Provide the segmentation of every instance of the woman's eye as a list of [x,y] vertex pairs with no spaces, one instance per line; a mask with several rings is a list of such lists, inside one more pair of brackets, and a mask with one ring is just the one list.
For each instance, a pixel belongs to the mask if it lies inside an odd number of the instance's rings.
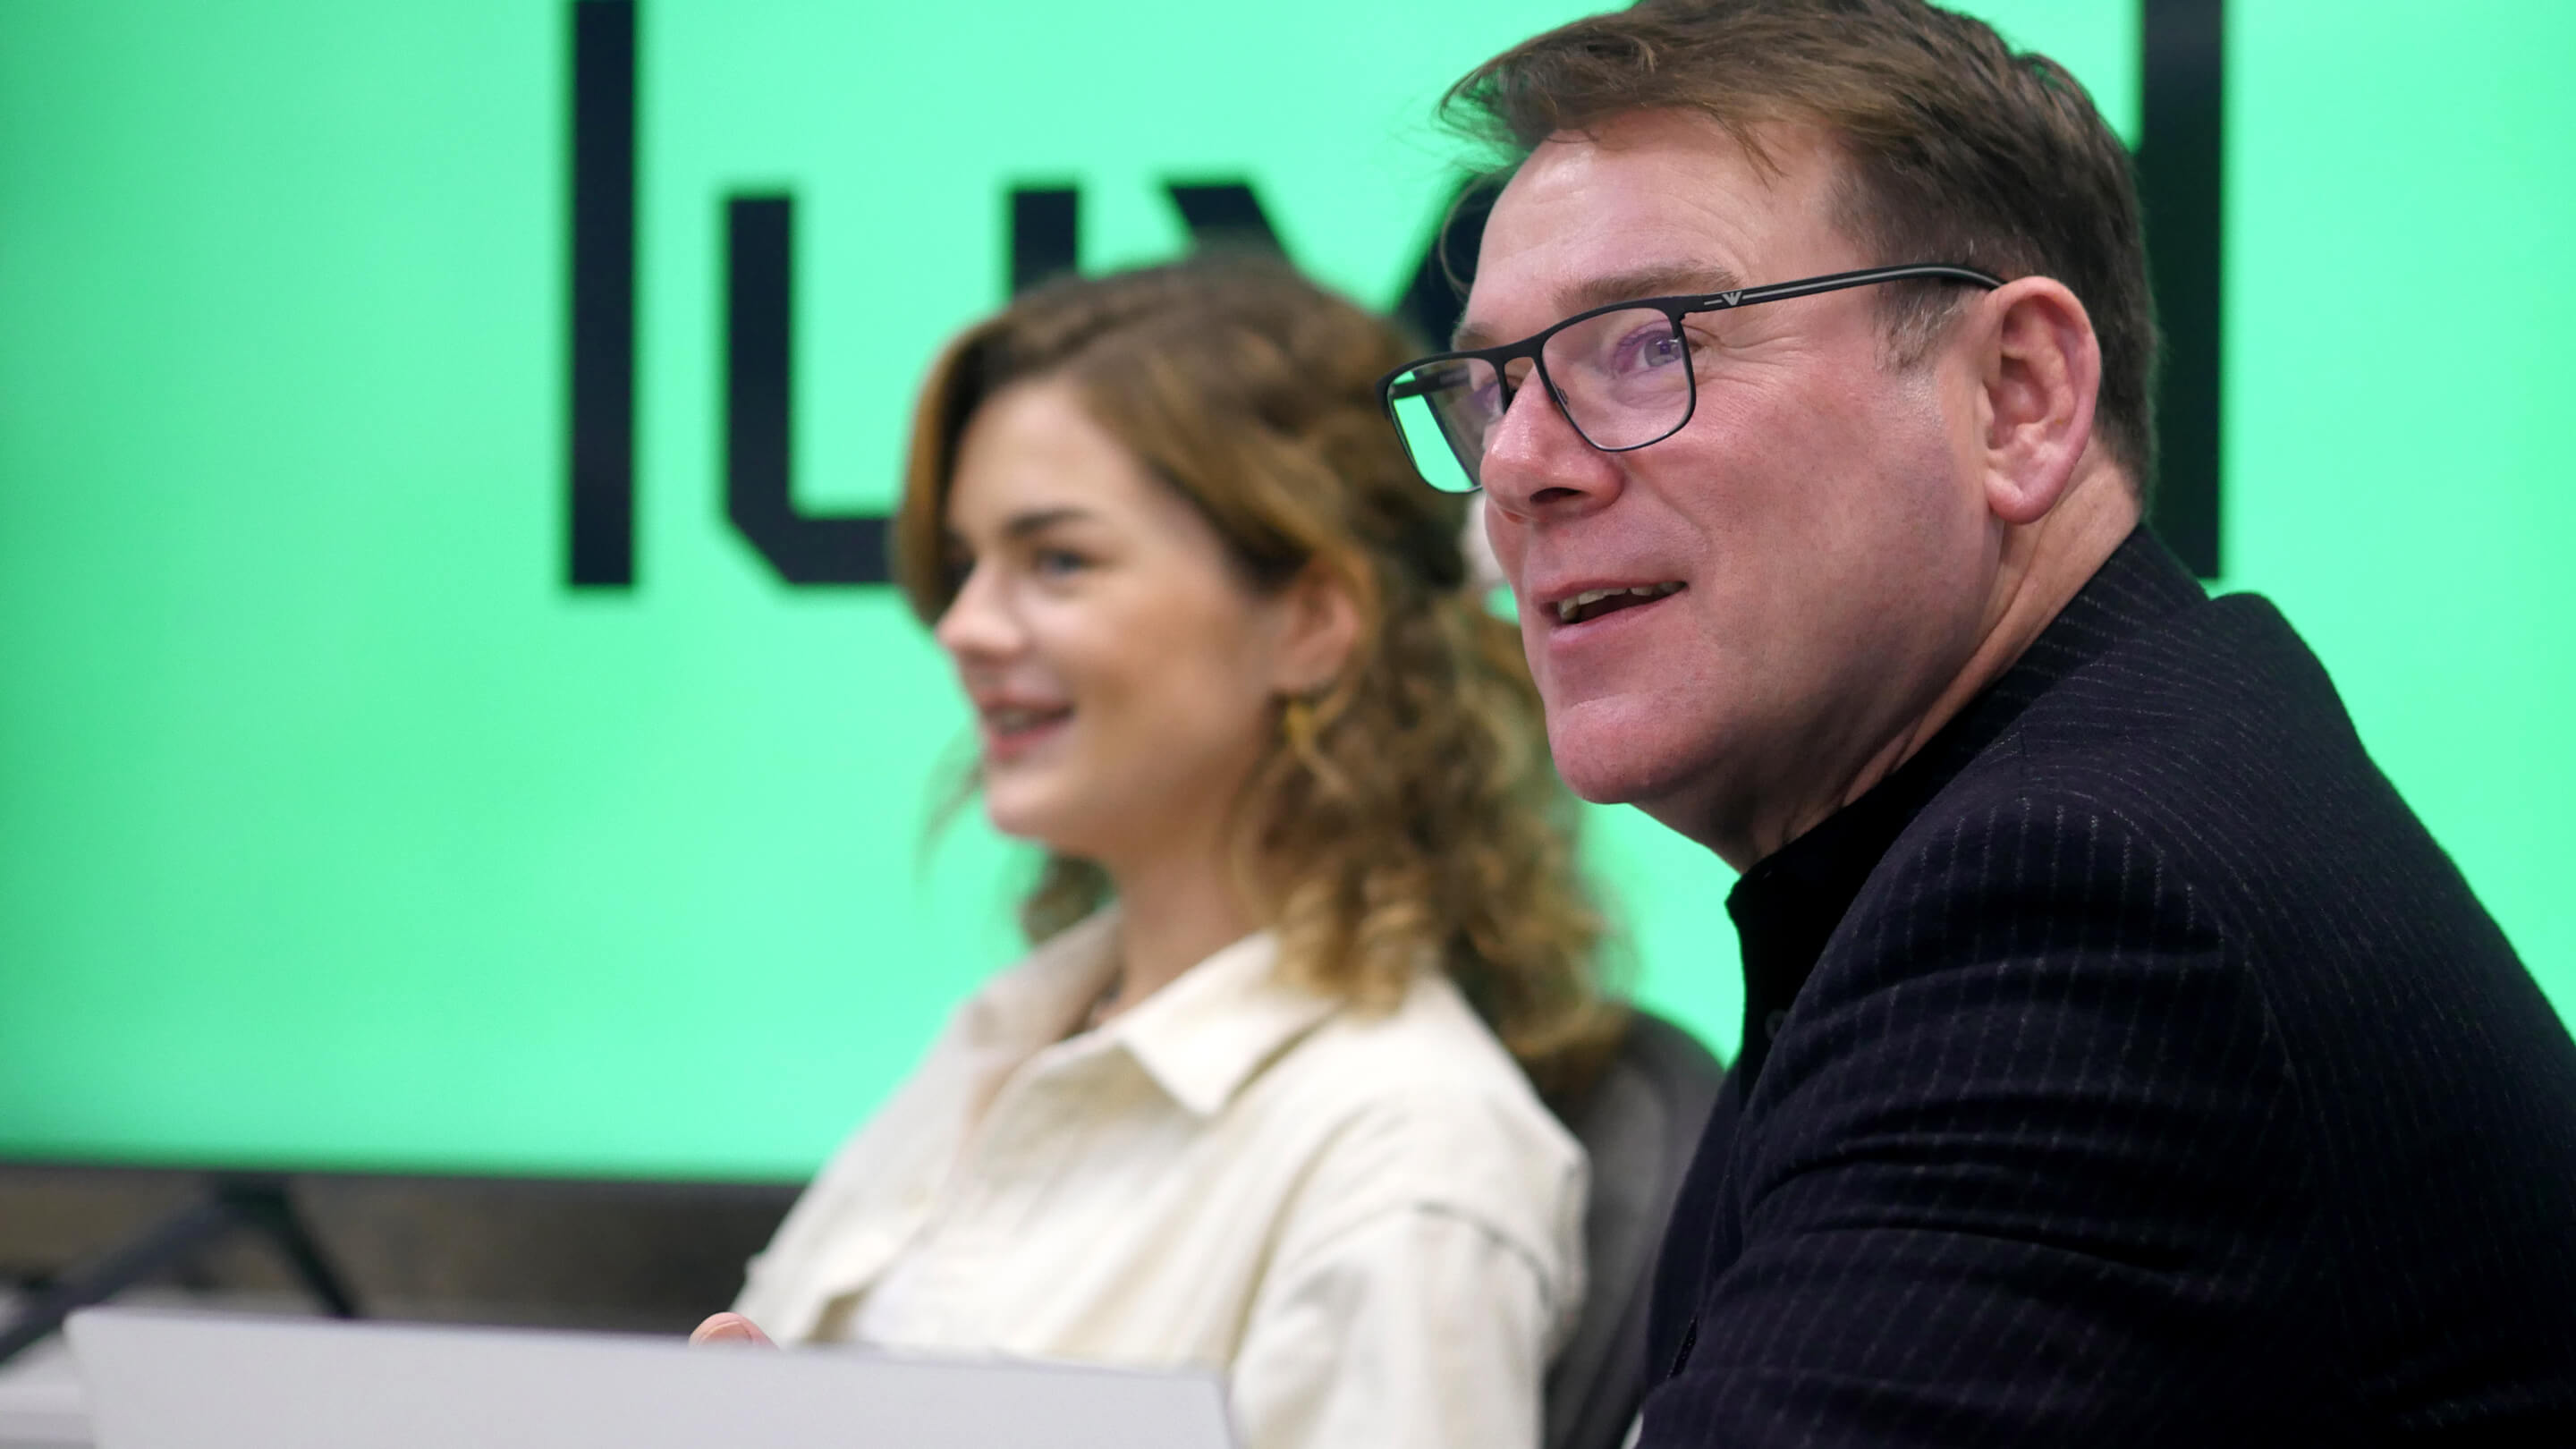
[[1033,570],[1042,576],[1061,577],[1075,573],[1088,566],[1088,559],[1070,550],[1049,548],[1036,551],[1032,557]]

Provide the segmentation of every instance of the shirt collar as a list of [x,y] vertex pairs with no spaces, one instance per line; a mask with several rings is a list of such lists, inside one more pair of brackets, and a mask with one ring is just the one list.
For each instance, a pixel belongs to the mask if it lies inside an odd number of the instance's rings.
[[988,981],[969,1001],[959,1021],[963,1042],[970,1050],[1020,1059],[1063,1039],[1078,1023],[1107,986],[1116,969],[1116,909],[1103,909],[1041,943],[1022,961]]
[[2141,624],[2206,598],[2199,586],[2143,524],[2128,537],[2005,674],[1949,722],[1911,759],[1852,803],[1745,872],[1729,894],[1727,905],[1739,935],[1746,979],[1745,1016],[1738,1066],[1748,1085],[1766,1057],[1771,1037],[1855,898],[1903,830],[1963,770],[2008,730],[2030,704]]
[[1103,1036],[1123,1047],[1176,1102],[1202,1118],[1216,1116],[1260,1070],[1339,1008],[1340,999],[1278,979],[1276,937],[1266,931],[1250,935],[1216,952],[1103,1029]]
[[[1339,1007],[1339,999],[1278,980],[1276,938],[1266,930],[1243,938],[1207,957],[1097,1033],[1097,1047],[1123,1049],[1175,1101],[1201,1118],[1218,1114],[1261,1068]],[[969,1048],[1015,1060],[1063,1043],[1106,988],[1117,967],[1117,910],[1106,908],[1047,941],[975,995],[963,1026]]]

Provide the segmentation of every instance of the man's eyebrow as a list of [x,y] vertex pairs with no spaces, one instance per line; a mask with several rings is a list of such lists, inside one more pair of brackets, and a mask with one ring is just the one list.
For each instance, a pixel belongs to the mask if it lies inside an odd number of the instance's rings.
[[[1673,295],[1695,295],[1739,289],[1744,284],[1727,268],[1711,264],[1656,264],[1591,278],[1558,294],[1560,318],[1618,302]],[[1497,345],[1492,330],[1476,322],[1462,322],[1451,342],[1452,350],[1469,351]]]

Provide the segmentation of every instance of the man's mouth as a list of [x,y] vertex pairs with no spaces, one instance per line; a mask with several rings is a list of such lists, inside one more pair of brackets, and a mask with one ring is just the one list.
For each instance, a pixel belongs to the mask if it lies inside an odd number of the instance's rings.
[[1605,614],[1651,602],[1680,591],[1684,586],[1679,580],[1616,588],[1586,590],[1556,603],[1553,607],[1560,624],[1579,623]]

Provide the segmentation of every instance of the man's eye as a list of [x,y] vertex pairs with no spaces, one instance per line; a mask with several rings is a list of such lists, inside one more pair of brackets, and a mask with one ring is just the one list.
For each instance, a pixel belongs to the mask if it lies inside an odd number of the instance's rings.
[[1050,548],[1036,551],[1032,557],[1032,567],[1040,576],[1059,577],[1076,573],[1088,566],[1089,559],[1071,550]]
[[1622,376],[1662,369],[1683,362],[1687,354],[1681,339],[1667,323],[1633,329],[1614,345],[1609,371]]

